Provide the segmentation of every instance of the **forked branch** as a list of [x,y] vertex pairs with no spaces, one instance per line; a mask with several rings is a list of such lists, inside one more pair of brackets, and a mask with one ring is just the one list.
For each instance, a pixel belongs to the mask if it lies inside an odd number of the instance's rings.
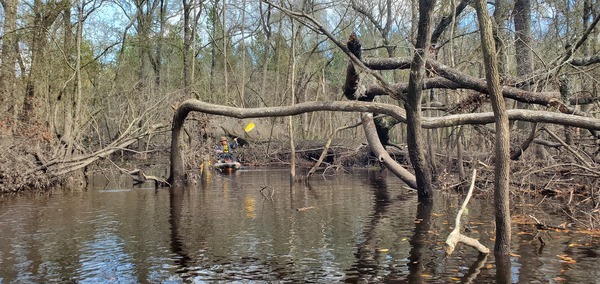
[[450,255],[454,250],[457,244],[461,242],[474,248],[478,250],[482,254],[489,254],[490,250],[479,242],[478,240],[464,235],[460,233],[460,223],[461,217],[472,195],[475,183],[476,173],[476,169],[473,170],[471,184],[469,190],[465,199],[460,209],[457,214],[455,222],[455,227],[451,233],[448,236],[445,242],[446,246],[445,247],[446,255]]

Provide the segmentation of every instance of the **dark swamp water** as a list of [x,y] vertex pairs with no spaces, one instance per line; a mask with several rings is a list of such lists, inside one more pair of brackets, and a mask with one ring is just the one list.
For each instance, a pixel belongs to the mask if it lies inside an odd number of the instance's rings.
[[[509,267],[498,269],[494,257],[480,258],[473,248],[461,246],[447,259],[442,244],[453,226],[455,215],[462,201],[462,195],[438,192],[434,206],[418,206],[416,193],[407,190],[397,178],[377,172],[362,171],[327,179],[316,178],[309,186],[300,184],[290,188],[285,170],[248,169],[229,175],[213,174],[207,182],[176,190],[135,187],[123,180],[121,185],[107,182],[106,178],[98,176],[82,191],[55,191],[51,193],[0,197],[0,283],[168,283],[259,282],[324,283],[340,282],[365,283],[383,282],[410,283],[599,283],[600,271],[600,242],[587,235],[569,231],[539,231],[531,224],[519,221],[519,216],[533,215],[555,226],[565,221],[556,209],[531,206],[541,200],[516,200],[512,212],[514,216],[512,254]],[[469,214],[463,218],[470,230],[469,236],[476,237],[486,246],[493,248],[493,207],[490,193],[474,196],[469,205]],[[546,244],[542,247],[537,237],[542,237]]]

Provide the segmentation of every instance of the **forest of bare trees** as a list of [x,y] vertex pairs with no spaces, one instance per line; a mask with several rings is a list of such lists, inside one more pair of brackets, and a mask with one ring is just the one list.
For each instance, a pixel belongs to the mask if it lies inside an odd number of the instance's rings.
[[[492,183],[495,191],[497,236],[496,251],[506,254],[510,239],[500,238],[510,234],[509,191],[529,191],[587,196],[579,205],[585,224],[600,224],[597,216],[600,193],[598,94],[600,35],[597,25],[599,13],[597,0],[567,1],[498,0],[490,2],[466,0],[373,1],[359,0],[308,1],[146,0],[124,1],[102,0],[1,0],[0,105],[0,192],[46,187],[76,179],[86,167],[117,154],[130,153],[141,159],[152,153],[171,153],[172,162],[169,182],[184,179],[183,143],[211,144],[219,133],[219,115],[241,118],[280,117],[263,121],[277,133],[256,140],[278,138],[289,142],[293,159],[295,141],[326,139],[330,136],[367,142],[376,159],[418,192],[420,201],[431,199],[442,184],[460,187],[465,184],[468,168],[483,168],[480,184]],[[408,163],[399,163],[387,153],[387,149],[406,149]],[[352,131],[335,130],[355,123],[360,120],[363,128]],[[189,112],[201,112],[189,119],[183,140],[182,126]],[[457,177],[445,181],[448,172]]]

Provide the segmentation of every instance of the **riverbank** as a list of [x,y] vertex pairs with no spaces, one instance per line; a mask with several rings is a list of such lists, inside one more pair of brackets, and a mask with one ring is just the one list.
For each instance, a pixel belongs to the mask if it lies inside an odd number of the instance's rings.
[[50,175],[40,167],[43,163],[43,157],[50,149],[50,144],[42,140],[36,141],[30,139],[13,137],[9,138],[0,138],[0,193],[5,193],[35,190],[44,190],[60,184],[64,178]]

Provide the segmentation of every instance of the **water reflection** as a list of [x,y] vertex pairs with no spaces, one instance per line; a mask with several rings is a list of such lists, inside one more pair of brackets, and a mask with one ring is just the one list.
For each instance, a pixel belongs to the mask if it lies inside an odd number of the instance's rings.
[[379,246],[380,239],[377,236],[377,227],[381,220],[389,217],[387,214],[387,210],[391,202],[386,181],[381,172],[372,172],[368,177],[369,184],[374,195],[372,205],[373,206],[371,218],[363,230],[364,240],[359,245],[355,254],[356,258],[356,262],[347,273],[346,282],[354,283],[359,282],[372,282],[381,280],[381,270],[382,266],[379,266],[380,258],[384,256],[378,252],[382,252]]
[[409,261],[408,265],[410,273],[408,279],[410,283],[423,283],[425,279],[423,277],[429,275],[425,273],[425,264],[432,264],[427,262],[429,258],[427,254],[428,244],[430,240],[428,238],[431,225],[431,219],[433,208],[433,202],[431,200],[424,202],[419,202],[417,206],[417,212],[415,220],[415,225],[414,234],[410,242],[411,247],[409,255]]
[[[22,197],[0,197],[0,283],[88,282],[153,283],[209,282],[222,281],[243,282],[247,280],[293,282],[351,282],[446,283],[450,282],[479,283],[551,282],[563,278],[573,282],[592,283],[600,276],[597,269],[598,245],[596,240],[572,233],[546,232],[541,235],[547,244],[540,250],[534,226],[516,225],[512,246],[519,255],[503,260],[479,257],[477,252],[468,247],[460,247],[449,257],[445,259],[442,243],[450,231],[462,196],[441,193],[433,204],[417,204],[416,193],[404,189],[399,180],[382,172],[356,172],[350,175],[289,186],[288,171],[256,170],[238,172],[232,175],[213,175],[203,183],[167,190],[158,190],[134,187],[125,183],[112,185],[92,180],[87,191],[73,193],[57,191],[51,194]],[[469,205],[469,235],[476,238],[489,247],[493,244],[493,219],[490,200],[474,197]],[[564,263],[556,255],[567,255],[577,261]]]
[[510,283],[514,283],[516,279],[512,279],[511,266],[511,260],[509,255],[495,254],[496,274],[496,283],[501,284]]
[[184,244],[182,238],[179,233],[182,214],[184,197],[187,192],[187,189],[183,187],[173,187],[169,189],[170,205],[169,210],[169,219],[171,243],[171,249],[174,255],[173,260],[176,270],[175,270],[181,277],[184,280],[188,279],[191,275],[191,271],[190,267],[192,259],[184,249]]

